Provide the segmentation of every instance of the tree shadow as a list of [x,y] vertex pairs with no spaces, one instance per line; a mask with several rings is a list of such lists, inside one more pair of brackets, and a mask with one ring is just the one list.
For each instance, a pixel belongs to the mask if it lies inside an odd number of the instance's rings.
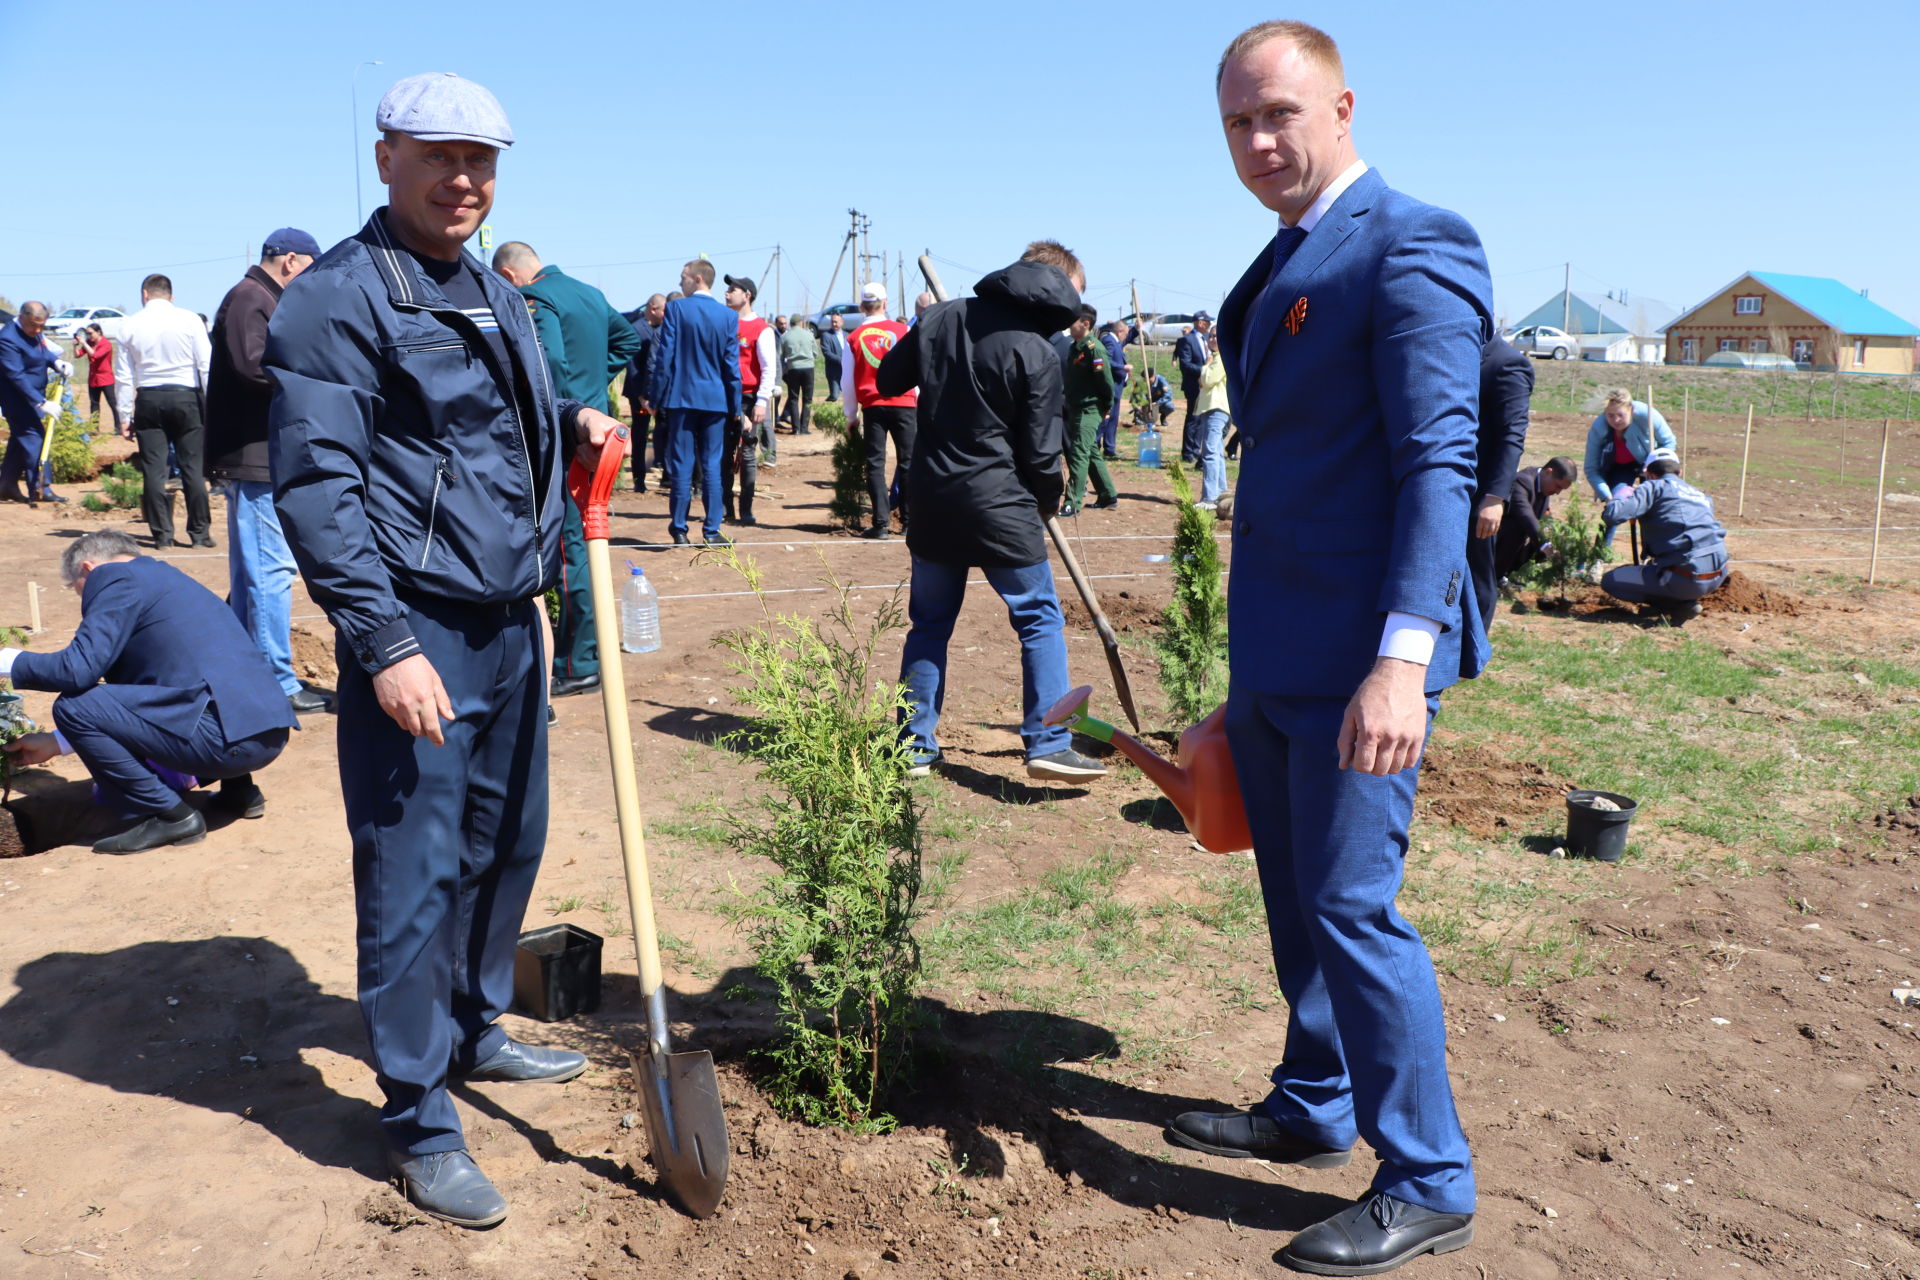
[[1165,796],[1157,795],[1130,801],[1121,807],[1120,816],[1128,822],[1162,831],[1185,834],[1189,831],[1176,807]]
[[356,1001],[322,993],[293,955],[267,939],[223,936],[189,941],[146,942],[104,953],[56,952],[28,962],[14,976],[17,991],[0,1009],[0,1049],[21,1065],[59,1072],[127,1094],[144,1094],[239,1117],[264,1128],[291,1149],[318,1164],[356,1170],[377,1181],[386,1177],[375,1104],[334,1092],[317,1068],[302,1060],[302,1049],[320,1048],[358,1059],[364,1055],[364,1034]]
[[660,712],[646,721],[647,727],[657,732],[702,745],[742,753],[738,743],[728,741],[729,736],[749,728],[753,722],[749,718],[733,713],[701,707],[684,707],[649,700],[645,705],[660,708]]

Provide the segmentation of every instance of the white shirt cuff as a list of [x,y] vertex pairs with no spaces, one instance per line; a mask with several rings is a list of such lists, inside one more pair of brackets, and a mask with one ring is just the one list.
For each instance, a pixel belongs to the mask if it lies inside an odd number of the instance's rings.
[[15,659],[22,651],[16,648],[6,647],[0,649],[0,678],[10,678],[12,667]]
[[56,728],[53,732],[56,744],[61,755],[73,754],[73,749],[61,731]]
[[1387,616],[1377,656],[1389,657],[1425,666],[1430,664],[1441,626],[1438,622],[1415,615],[1391,611]]

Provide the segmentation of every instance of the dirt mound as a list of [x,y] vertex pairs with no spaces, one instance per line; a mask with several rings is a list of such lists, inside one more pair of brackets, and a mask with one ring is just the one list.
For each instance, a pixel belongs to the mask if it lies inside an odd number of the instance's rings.
[[1776,588],[1765,587],[1736,569],[1729,572],[1725,582],[1720,588],[1701,600],[1704,614],[1759,614],[1781,616],[1799,616],[1805,606],[1802,600]]
[[[1129,633],[1139,630],[1158,629],[1163,623],[1163,606],[1123,590],[1112,593],[1099,593],[1099,603],[1116,633]],[[1067,626],[1087,631],[1095,631],[1092,617],[1077,598],[1063,598],[1061,602]]]
[[329,626],[323,635],[297,625],[292,628],[292,658],[296,674],[305,680],[332,688],[337,683],[338,675],[333,634]]
[[1509,758],[1485,747],[1435,739],[1429,743],[1421,763],[1417,808],[1424,814],[1456,825],[1479,838],[1489,838],[1500,832],[1531,825],[1534,818],[1559,811],[1567,785],[1553,777],[1540,764],[1520,757],[1520,748]]
[[1871,823],[1875,829],[1885,832],[1888,843],[1904,848],[1920,847],[1920,793],[1907,797],[1873,816]]
[[28,850],[13,814],[10,810],[0,807],[0,859],[25,856]]

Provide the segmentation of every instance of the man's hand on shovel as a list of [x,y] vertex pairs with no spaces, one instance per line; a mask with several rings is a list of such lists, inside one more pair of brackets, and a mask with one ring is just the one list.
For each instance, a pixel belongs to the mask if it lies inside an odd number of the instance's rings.
[[628,428],[617,419],[603,412],[583,406],[577,414],[575,456],[589,472],[597,470],[601,449],[611,434],[622,440],[628,439]]

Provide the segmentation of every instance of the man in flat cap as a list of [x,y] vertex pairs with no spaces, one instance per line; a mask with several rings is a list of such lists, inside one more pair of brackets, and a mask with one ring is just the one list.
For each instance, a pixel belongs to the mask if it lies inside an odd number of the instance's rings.
[[294,712],[324,711],[326,700],[304,687],[293,667],[291,648],[291,586],[296,569],[273,503],[267,424],[273,389],[263,364],[269,323],[286,286],[319,256],[320,248],[310,233],[283,227],[266,237],[260,259],[224,297],[215,315],[206,405],[208,476],[224,484],[228,508],[229,604],[243,627],[267,659]]
[[555,395],[524,299],[462,249],[492,207],[498,155],[514,141],[503,109],[488,90],[449,73],[401,79],[378,105],[376,159],[390,199],[359,232],[327,252],[286,291],[271,323],[265,363],[277,387],[269,421],[275,496],[289,544],[312,595],[337,627],[341,653],[338,705],[341,783],[353,849],[361,1006],[385,1103],[381,1116],[395,1177],[416,1207],[459,1226],[488,1227],[505,1218],[506,1203],[469,1156],[447,1080],[566,1081],[586,1069],[583,1055],[515,1043],[494,1023],[510,1003],[515,943],[541,858],[548,818],[546,702],[539,597],[559,578],[564,473],[577,448],[586,462],[621,425],[597,410]]

